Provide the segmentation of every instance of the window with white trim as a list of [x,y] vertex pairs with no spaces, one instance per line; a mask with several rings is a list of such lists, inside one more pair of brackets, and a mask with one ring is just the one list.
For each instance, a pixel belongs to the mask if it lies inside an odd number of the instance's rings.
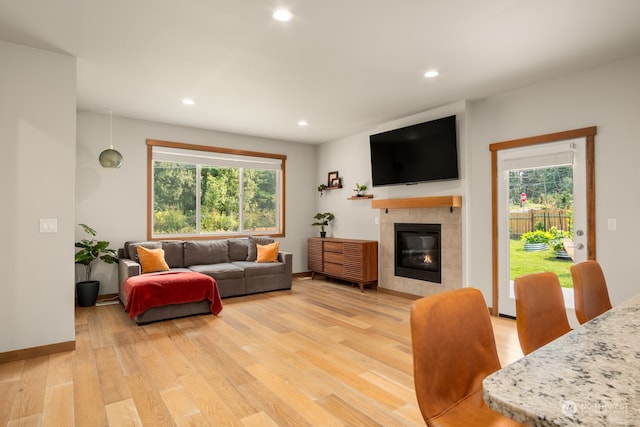
[[273,236],[284,235],[283,187],[286,156],[280,155],[151,140],[147,140],[149,155],[148,173],[149,177],[149,234],[151,239],[205,237],[225,235],[253,235],[268,234]]

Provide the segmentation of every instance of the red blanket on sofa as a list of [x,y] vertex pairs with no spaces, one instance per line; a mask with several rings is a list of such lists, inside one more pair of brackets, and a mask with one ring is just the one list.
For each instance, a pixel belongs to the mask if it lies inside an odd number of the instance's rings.
[[150,308],[163,306],[167,305],[201,301],[206,299],[210,301],[211,312],[216,315],[223,309],[221,298],[215,280],[209,276],[195,272],[161,272],[130,277],[123,283],[123,290],[127,299],[125,310],[132,319]]

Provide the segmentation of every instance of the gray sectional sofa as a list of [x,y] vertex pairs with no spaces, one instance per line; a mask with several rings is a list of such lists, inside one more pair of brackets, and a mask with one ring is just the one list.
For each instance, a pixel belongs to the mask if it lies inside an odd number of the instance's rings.
[[[166,262],[172,271],[193,271],[209,275],[215,279],[221,298],[292,288],[292,254],[287,252],[278,252],[278,262],[266,263],[257,263],[257,244],[264,245],[274,242],[274,238],[249,236],[248,238],[236,238],[213,240],[128,241],[118,250],[119,266],[119,298],[125,306],[127,301],[122,286],[128,277],[142,274],[136,247],[142,246],[148,249],[163,248]],[[172,307],[160,307],[148,310],[135,319],[139,324],[169,318],[209,312],[208,300],[198,303],[182,304]],[[160,309],[160,313],[148,313]]]

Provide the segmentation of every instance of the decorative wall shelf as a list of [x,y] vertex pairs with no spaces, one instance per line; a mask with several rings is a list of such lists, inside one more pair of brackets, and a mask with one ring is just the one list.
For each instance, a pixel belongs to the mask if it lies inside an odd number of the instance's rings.
[[371,194],[367,194],[369,195],[355,196],[353,196],[346,199],[348,200],[355,200],[372,199],[374,196]]
[[375,209],[389,209],[412,208],[424,208],[447,207],[453,208],[462,206],[462,196],[450,196],[440,196],[430,197],[408,198],[373,200],[370,206]]

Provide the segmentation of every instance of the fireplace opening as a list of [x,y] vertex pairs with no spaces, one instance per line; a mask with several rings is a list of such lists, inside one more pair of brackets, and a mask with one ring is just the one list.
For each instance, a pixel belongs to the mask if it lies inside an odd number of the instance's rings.
[[410,278],[437,283],[441,283],[441,248],[440,244],[441,224],[422,224],[394,223],[395,235],[395,275]]

